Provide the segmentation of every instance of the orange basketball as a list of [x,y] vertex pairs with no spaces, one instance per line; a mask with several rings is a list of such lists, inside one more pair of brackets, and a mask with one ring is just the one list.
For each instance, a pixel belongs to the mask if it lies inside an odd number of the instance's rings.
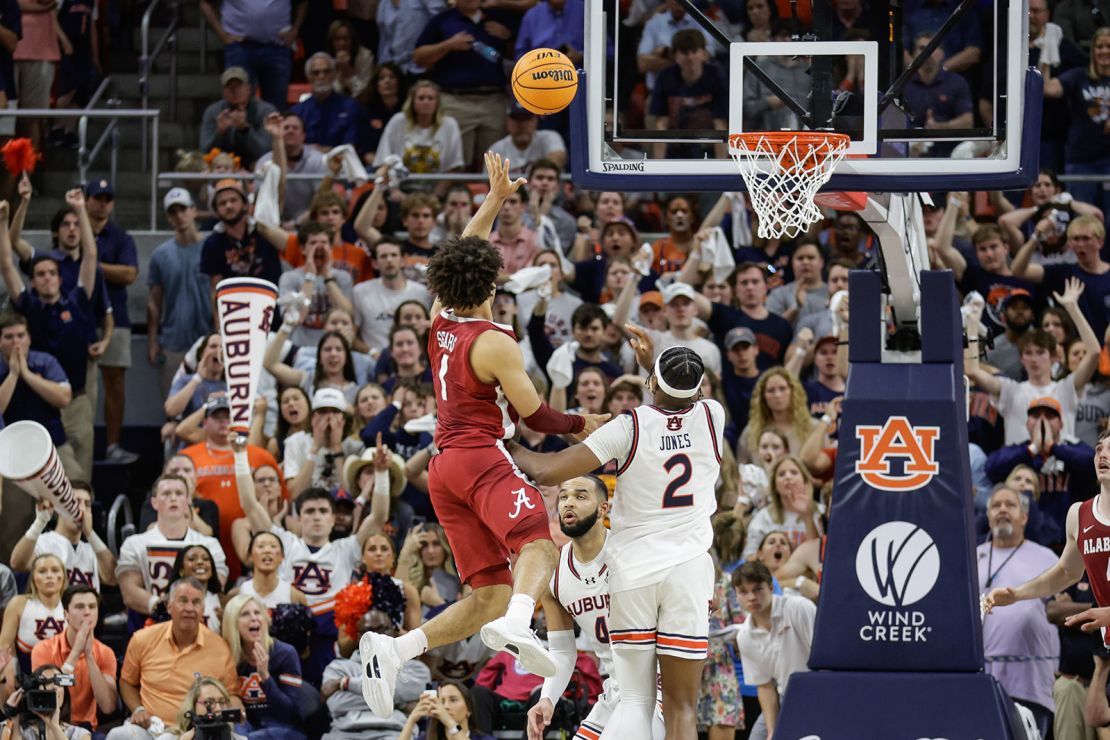
[[526,53],[517,62],[512,73],[512,89],[517,101],[526,109],[538,115],[544,115],[559,112],[568,106],[576,93],[578,82],[577,69],[566,55],[556,49],[540,48]]

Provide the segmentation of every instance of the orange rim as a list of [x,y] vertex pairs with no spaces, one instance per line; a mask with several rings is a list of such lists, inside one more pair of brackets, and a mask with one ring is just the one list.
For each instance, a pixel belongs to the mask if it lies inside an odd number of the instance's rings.
[[[789,145],[797,143],[803,152],[826,145],[832,151],[843,148],[847,148],[850,143],[850,137],[845,134],[816,131],[767,131],[729,134],[729,145],[734,148],[739,148],[742,143],[747,150],[756,150],[762,141],[777,156]],[[781,163],[791,167],[799,163],[792,157]],[[806,169],[816,168],[818,162],[807,165]]]

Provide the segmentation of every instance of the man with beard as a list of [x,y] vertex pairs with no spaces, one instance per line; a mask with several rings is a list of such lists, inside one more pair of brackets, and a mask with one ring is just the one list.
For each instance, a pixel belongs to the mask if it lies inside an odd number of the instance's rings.
[[[1056,628],[1047,619],[1044,603],[1039,599],[1029,599],[1018,608],[1004,610],[985,618],[983,638],[987,672],[994,676],[1014,700],[1032,711],[1042,736],[1046,736],[1055,710],[1053,695],[1055,660],[1046,656],[1059,656],[1059,639]],[[1002,485],[994,490],[988,504],[988,519],[992,538],[976,548],[979,584],[990,595],[1002,590],[1013,594],[1013,587],[1026,582],[1035,574],[1044,572],[1053,566],[1056,558],[1052,550],[1025,539],[1025,529],[1028,519],[1027,501],[1020,493]]]
[[1035,319],[1032,295],[1026,290],[1018,288],[1013,290],[1001,301],[1001,318],[1005,331],[993,338],[993,348],[986,352],[986,361],[998,369],[1000,374],[1020,382],[1022,378],[1023,370],[1020,352],[1017,347],[1019,338],[1025,334],[1032,325]]
[[[599,659],[601,673],[607,677],[602,693],[581,726],[581,737],[599,737],[614,714],[619,697],[609,644],[607,623],[609,608],[608,568],[602,553],[608,536],[604,521],[609,510],[608,489],[602,481],[592,474],[567,480],[560,487],[557,505],[560,531],[572,540],[562,547],[548,592],[542,600],[548,631],[549,650],[559,666],[556,676],[544,680],[539,700],[528,712],[528,740],[538,740],[543,737],[552,718],[555,706],[565,690],[574,671],[577,651],[573,628],[576,622],[584,640]],[[657,710],[653,724],[653,737],[663,737],[662,719]]]
[[210,276],[214,300],[216,283],[227,277],[252,277],[268,280],[277,286],[282,272],[280,258],[276,249],[258,234],[253,221],[248,214],[248,201],[242,182],[232,179],[225,179],[217,182],[211,199],[211,207],[219,219],[211,234],[207,237],[202,248],[200,271]]

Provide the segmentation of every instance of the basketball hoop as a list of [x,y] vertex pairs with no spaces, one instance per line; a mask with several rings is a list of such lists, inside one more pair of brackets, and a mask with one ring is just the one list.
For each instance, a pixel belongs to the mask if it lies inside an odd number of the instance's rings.
[[823,217],[814,200],[817,192],[830,178],[836,165],[845,157],[850,141],[849,136],[830,132],[808,131],[733,133],[729,137],[729,151],[737,164],[746,185],[750,201],[759,218],[758,235],[764,238],[792,238]]

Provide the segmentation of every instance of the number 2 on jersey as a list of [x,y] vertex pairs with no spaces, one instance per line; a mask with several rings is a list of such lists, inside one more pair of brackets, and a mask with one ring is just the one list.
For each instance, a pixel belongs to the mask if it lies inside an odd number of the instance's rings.
[[694,502],[694,497],[692,493],[679,494],[680,490],[692,479],[692,465],[688,455],[679,453],[673,456],[666,461],[663,466],[669,474],[676,468],[682,468],[677,476],[672,479],[665,489],[662,502],[662,508],[675,508],[691,506]]

